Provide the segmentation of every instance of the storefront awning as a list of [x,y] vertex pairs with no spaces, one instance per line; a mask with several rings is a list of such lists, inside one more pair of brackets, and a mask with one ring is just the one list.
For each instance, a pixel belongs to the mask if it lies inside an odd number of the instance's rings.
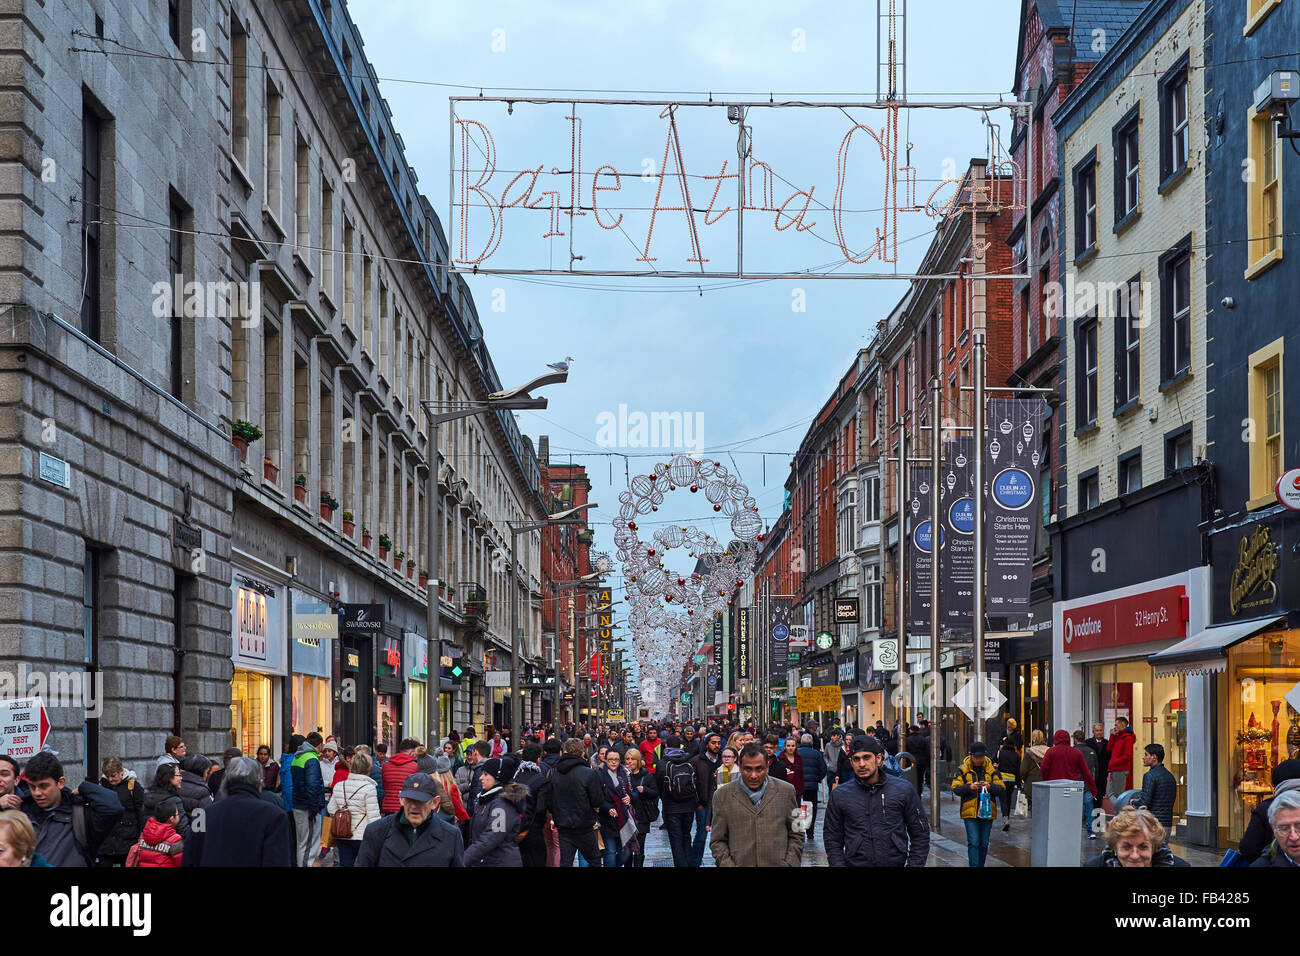
[[1218,673],[1226,669],[1227,660],[1226,653],[1229,648],[1281,622],[1285,622],[1286,616],[1275,616],[1211,626],[1148,658],[1156,677],[1178,675]]

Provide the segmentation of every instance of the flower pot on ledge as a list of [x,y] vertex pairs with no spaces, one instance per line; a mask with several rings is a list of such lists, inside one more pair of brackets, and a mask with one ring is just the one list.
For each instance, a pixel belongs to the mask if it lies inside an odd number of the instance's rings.
[[400,573],[401,569],[402,559],[394,555],[393,566],[394,570]]
[[428,582],[428,576],[425,574],[420,574],[418,577],[418,586],[422,589],[426,589]]
[[353,536],[355,529],[355,525],[354,521],[344,519],[342,522],[343,534],[347,537],[351,538]]
[[248,441],[240,436],[236,435],[231,438],[232,445],[239,451],[241,462],[245,462],[248,448]]
[[367,550],[371,547],[372,539],[372,535],[368,533],[363,533],[362,538],[362,547]]
[[406,569],[406,576],[408,580],[413,579],[414,577],[414,568],[409,566]]
[[334,509],[330,508],[324,504],[320,504],[320,517],[325,521],[332,524]]
[[264,460],[264,479],[274,484],[278,482],[279,468],[268,458]]
[[380,561],[386,561],[387,557],[388,549],[381,545],[378,549],[378,553]]
[[299,485],[295,484],[294,489],[294,496],[297,503],[305,505],[307,498],[307,490],[305,485]]

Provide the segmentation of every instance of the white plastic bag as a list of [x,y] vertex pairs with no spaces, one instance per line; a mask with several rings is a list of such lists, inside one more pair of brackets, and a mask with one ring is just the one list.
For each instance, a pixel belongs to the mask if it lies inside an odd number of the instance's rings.
[[1019,818],[1027,818],[1029,815],[1029,806],[1027,797],[1023,790],[1018,790],[1013,815]]

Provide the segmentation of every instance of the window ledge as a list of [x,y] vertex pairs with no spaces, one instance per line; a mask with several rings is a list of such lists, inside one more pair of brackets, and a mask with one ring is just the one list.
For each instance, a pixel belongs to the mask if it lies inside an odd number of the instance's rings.
[[1281,2],[1281,0],[1266,0],[1254,16],[1250,18],[1244,26],[1242,33],[1243,37],[1250,36],[1259,25]]
[[1159,391],[1164,392],[1177,386],[1188,380],[1193,376],[1190,367],[1180,372],[1173,377],[1169,379],[1162,381],[1159,386]]
[[1100,429],[1098,422],[1095,420],[1085,425],[1076,427],[1074,434],[1076,438],[1081,437],[1095,433],[1099,433]]
[[1275,493],[1268,493],[1249,499],[1246,504],[1246,510],[1251,511],[1277,504],[1277,498]]
[[232,152],[231,158],[232,170],[237,178],[243,185],[246,191],[251,192],[254,187],[250,176],[245,166]]
[[305,272],[309,279],[314,278],[315,274],[307,259],[308,253],[301,247],[294,247],[292,255],[293,260],[297,266]]
[[1252,281],[1283,258],[1283,251],[1280,247],[1273,250],[1251,264],[1244,272],[1244,278]]
[[1185,162],[1179,167],[1171,172],[1162,180],[1157,189],[1158,193],[1163,196],[1174,188],[1184,179],[1191,169],[1190,164]]
[[1090,260],[1095,257],[1098,251],[1098,244],[1094,240],[1094,243],[1075,256],[1074,263],[1076,266],[1080,265]]
[[264,203],[262,207],[263,216],[269,221],[278,236],[278,240],[283,241],[286,236],[284,228],[278,216],[272,210],[269,205]]
[[1132,412],[1141,406],[1141,401],[1139,396],[1129,400],[1122,405],[1115,408],[1113,412],[1113,417],[1118,418],[1125,416]]
[[338,308],[332,296],[326,288],[322,281],[319,291],[319,298],[322,305],[326,306],[330,315],[333,316],[338,312]]
[[1119,220],[1113,225],[1113,234],[1118,235],[1126,231],[1140,218],[1142,210],[1140,203],[1129,211]]

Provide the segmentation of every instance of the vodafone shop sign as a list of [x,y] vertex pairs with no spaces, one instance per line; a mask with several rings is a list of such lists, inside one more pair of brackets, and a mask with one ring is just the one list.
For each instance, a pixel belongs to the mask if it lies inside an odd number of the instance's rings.
[[1153,641],[1185,638],[1189,608],[1184,586],[1174,586],[1062,611],[1063,648],[1066,653],[1094,650]]

